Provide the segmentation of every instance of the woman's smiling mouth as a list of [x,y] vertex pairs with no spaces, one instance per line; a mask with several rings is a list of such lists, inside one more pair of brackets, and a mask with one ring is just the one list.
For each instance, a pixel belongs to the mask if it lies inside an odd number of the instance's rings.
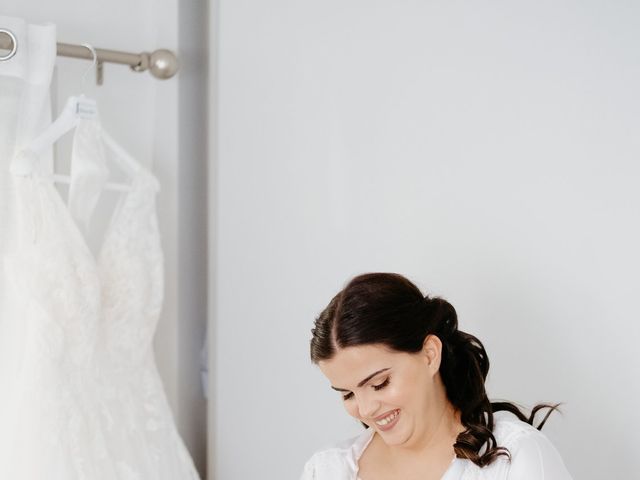
[[383,431],[387,431],[394,427],[398,420],[401,410],[397,409],[389,413],[375,419],[375,423],[379,430]]

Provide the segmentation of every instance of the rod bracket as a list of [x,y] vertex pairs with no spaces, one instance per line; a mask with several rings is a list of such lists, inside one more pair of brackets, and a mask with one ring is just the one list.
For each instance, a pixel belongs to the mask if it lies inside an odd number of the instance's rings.
[[99,87],[103,85],[104,77],[104,62],[99,60],[98,60],[96,64],[96,83]]

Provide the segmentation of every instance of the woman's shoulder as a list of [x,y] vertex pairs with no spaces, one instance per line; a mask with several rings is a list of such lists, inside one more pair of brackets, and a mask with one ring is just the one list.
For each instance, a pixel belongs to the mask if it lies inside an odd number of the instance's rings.
[[493,433],[497,443],[501,446],[508,444],[517,443],[518,439],[523,438],[530,435],[534,436],[545,436],[542,432],[533,426],[520,420],[513,414],[507,411],[498,411],[493,414],[494,418],[494,424]]
[[504,411],[494,412],[494,426],[493,433],[498,445],[510,448],[518,449],[531,444],[552,444],[544,433],[528,423],[522,421],[510,412]]
[[480,469],[474,464],[468,465],[471,470],[485,470],[481,476],[469,475],[465,478],[508,478],[512,480],[533,480],[543,478],[552,478],[560,480],[572,480],[558,451],[544,433],[531,425],[520,420],[509,412],[501,411],[494,413],[494,427],[493,432],[497,445],[508,449],[510,457],[501,456],[484,469]]
[[301,480],[306,480],[310,479],[319,480],[343,480],[351,479],[357,468],[357,461],[366,447],[373,437],[373,430],[367,429],[359,435],[354,436],[328,447],[315,452],[310,459],[306,462]]

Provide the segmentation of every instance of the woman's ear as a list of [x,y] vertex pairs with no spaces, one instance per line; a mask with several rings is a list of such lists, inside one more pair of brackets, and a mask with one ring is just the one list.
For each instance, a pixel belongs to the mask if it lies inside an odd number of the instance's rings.
[[438,336],[431,334],[425,338],[423,344],[422,355],[426,365],[433,376],[439,371],[441,361],[442,343]]

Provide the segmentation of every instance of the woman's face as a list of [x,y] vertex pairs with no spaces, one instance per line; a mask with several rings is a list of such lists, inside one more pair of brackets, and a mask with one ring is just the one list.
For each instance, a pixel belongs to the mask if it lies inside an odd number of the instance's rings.
[[363,422],[380,434],[387,445],[410,445],[423,438],[437,420],[435,417],[442,407],[444,390],[438,374],[442,344],[438,338],[431,335],[425,341],[422,351],[414,354],[392,351],[383,345],[377,344],[352,347],[341,349],[329,360],[319,362],[320,369],[329,380],[333,389],[339,391],[346,410],[353,417]]

